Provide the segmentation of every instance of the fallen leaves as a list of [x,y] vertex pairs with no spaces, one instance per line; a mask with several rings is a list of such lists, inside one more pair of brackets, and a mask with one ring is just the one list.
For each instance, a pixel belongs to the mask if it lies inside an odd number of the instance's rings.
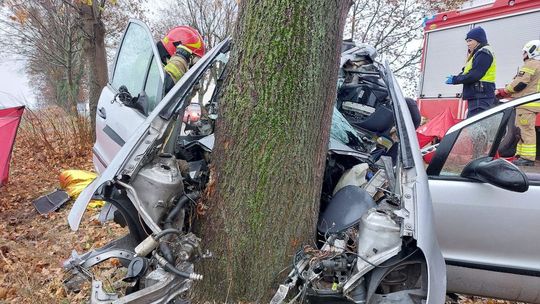
[[[91,170],[91,142],[79,140],[88,137],[69,131],[76,129],[64,123],[72,121],[68,118],[59,118],[55,120],[50,117],[62,117],[59,109],[53,109],[51,113],[40,114],[29,117],[25,116],[18,133],[13,152],[9,183],[0,189],[0,303],[76,303],[87,302],[89,298],[89,284],[78,293],[67,291],[63,284],[65,272],[62,267],[63,261],[69,257],[73,248],[82,254],[85,243],[92,249],[102,246],[126,231],[115,224],[107,223],[105,226],[96,221],[91,223],[87,220],[83,222],[78,232],[72,232],[67,225],[67,216],[71,203],[67,203],[58,211],[42,216],[37,213],[31,203],[34,199],[59,187],[59,175],[61,171],[73,168],[87,170]],[[45,133],[37,133],[32,130],[31,125],[41,125]],[[86,219],[95,217],[99,210],[90,210]],[[40,116],[52,119],[29,122],[30,119],[39,119]],[[43,143],[41,136],[46,136],[47,144]],[[108,268],[117,266],[108,262]],[[46,123],[58,124],[54,128]]]
[[[91,170],[91,150],[92,142],[82,139],[90,137],[70,130],[77,130],[68,126],[62,128],[62,119],[53,119],[29,122],[28,119],[40,119],[35,113],[22,124],[16,140],[13,156],[9,183],[0,190],[0,303],[87,303],[90,296],[90,283],[85,284],[78,293],[67,291],[62,282],[68,275],[62,268],[63,261],[69,257],[73,249],[81,253],[87,250],[98,248],[126,231],[118,225],[113,223],[102,224],[95,219],[99,210],[89,210],[79,231],[74,232],[69,229],[66,219],[71,202],[65,205],[58,211],[41,217],[34,209],[32,200],[59,187],[59,175],[62,170],[73,169]],[[107,291],[120,290],[124,287],[121,279],[125,274],[125,270],[118,259],[112,259],[95,267],[96,277],[102,280]],[[459,304],[498,304],[511,302],[460,296]],[[45,113],[44,117],[63,117],[57,108],[51,113]],[[197,204],[197,213],[204,214],[207,210],[207,206]],[[32,126],[37,126],[45,133],[33,132]],[[213,175],[211,180],[209,189],[213,189]],[[48,126],[47,122],[59,125],[55,127]]]
[[8,290],[7,288],[0,287],[0,300],[3,300],[7,298]]
[[[512,303],[519,304],[526,304],[524,303],[516,302],[512,302],[503,300],[491,299],[484,298],[473,296],[469,296],[461,295],[457,298],[459,298],[459,304],[514,304]],[[446,302],[449,303],[456,303],[454,302]]]

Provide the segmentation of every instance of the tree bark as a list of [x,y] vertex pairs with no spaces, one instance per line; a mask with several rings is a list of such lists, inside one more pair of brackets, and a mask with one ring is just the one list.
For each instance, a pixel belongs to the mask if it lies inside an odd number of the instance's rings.
[[91,127],[93,134],[93,138],[95,141],[95,129],[96,111],[101,92],[107,81],[108,77],[108,73],[105,43],[105,26],[101,18],[98,1],[94,1],[92,5],[88,5],[84,3],[80,2],[80,12],[83,23],[83,29],[85,33],[85,52],[87,60],[87,65],[89,85],[89,104],[91,123]]
[[321,185],[327,150],[332,111],[336,95],[337,72],[344,22],[350,4],[350,0],[300,0],[296,1],[250,0],[241,2],[235,36],[216,129],[216,143],[212,158],[214,168],[207,194],[208,211],[201,225],[202,238],[216,258],[203,262],[204,281],[195,289],[200,299],[233,302],[268,302],[268,297],[279,281],[277,276],[283,268],[291,265],[293,254],[303,244],[313,242],[319,207]]

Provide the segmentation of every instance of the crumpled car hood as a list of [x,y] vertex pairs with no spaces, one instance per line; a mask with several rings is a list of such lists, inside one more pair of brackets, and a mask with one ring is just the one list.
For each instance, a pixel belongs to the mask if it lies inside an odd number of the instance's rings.
[[136,154],[142,148],[146,149],[153,143],[155,139],[161,136],[166,126],[165,120],[162,116],[164,113],[169,112],[176,107],[175,103],[183,100],[182,95],[190,88],[194,78],[204,70],[221,52],[221,51],[229,46],[230,39],[226,39],[211,50],[203,59],[199,60],[169,92],[133,134],[116,155],[104,172],[83,190],[76,200],[68,216],[68,223],[72,231],[77,231],[87,206],[100,186],[115,179],[125,169],[126,165],[132,156]]

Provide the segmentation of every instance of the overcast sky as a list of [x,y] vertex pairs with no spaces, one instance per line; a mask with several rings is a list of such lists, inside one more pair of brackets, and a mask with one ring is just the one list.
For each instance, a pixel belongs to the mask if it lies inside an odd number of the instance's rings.
[[[36,103],[36,98],[31,90],[29,86],[29,80],[24,72],[24,66],[23,62],[1,58],[0,59],[0,108],[14,106],[28,103],[30,106]],[[148,18],[155,18],[152,13],[159,7],[163,7],[163,2],[158,5],[155,3],[144,3],[145,7],[150,11]]]
[[[29,80],[24,72],[24,63],[21,61],[12,60],[4,58],[0,58],[0,108],[5,107],[9,107],[23,104],[27,104],[31,106],[36,104],[36,98],[31,90],[29,86]],[[153,14],[155,11],[156,7],[149,7],[149,11],[148,18],[154,18]],[[398,82],[402,85],[404,84],[402,80],[398,78]]]
[[28,80],[24,72],[23,62],[13,60],[2,60],[0,63],[0,107],[9,107],[24,104],[25,101],[31,104],[35,103],[35,99],[28,84]]

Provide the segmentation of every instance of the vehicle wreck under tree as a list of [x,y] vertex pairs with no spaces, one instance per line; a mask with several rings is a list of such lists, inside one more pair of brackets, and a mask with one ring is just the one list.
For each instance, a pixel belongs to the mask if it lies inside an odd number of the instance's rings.
[[[113,219],[129,229],[129,234],[102,247],[82,254],[75,252],[63,265],[71,273],[65,284],[75,290],[86,280],[92,280],[92,303],[114,302],[159,303],[186,296],[194,281],[203,280],[192,292],[198,293],[199,299],[265,301],[279,280],[281,268],[271,269],[263,263],[288,264],[286,254],[292,260],[293,270],[271,300],[278,304],[288,297],[324,302],[363,301],[377,303],[385,296],[408,304],[414,298],[438,301],[444,298],[444,263],[432,230],[431,207],[426,177],[419,150],[410,149],[416,145],[413,125],[404,99],[389,67],[375,60],[376,52],[368,46],[354,46],[341,54],[338,77],[320,71],[306,75],[316,81],[326,77],[333,79],[329,88],[339,87],[338,94],[318,91],[321,99],[328,97],[328,109],[331,113],[332,129],[312,136],[325,144],[318,159],[315,152],[297,150],[299,145],[309,150],[306,135],[294,130],[278,130],[272,136],[287,137],[287,148],[297,153],[291,162],[286,159],[282,145],[273,138],[267,138],[265,143],[274,141],[282,154],[275,156],[286,172],[277,175],[268,160],[249,150],[268,176],[242,171],[261,183],[270,183],[264,177],[310,187],[312,196],[300,197],[298,189],[286,188],[283,193],[294,193],[278,221],[278,213],[267,217],[255,197],[244,203],[251,213],[259,217],[234,219],[234,210],[218,210],[238,207],[197,203],[202,193],[217,194],[215,178],[209,179],[209,165],[219,157],[211,154],[220,149],[214,142],[214,127],[229,115],[246,115],[225,110],[220,114],[223,82],[234,77],[222,71],[229,61],[230,40],[223,41],[202,57],[166,95],[162,97],[163,74],[157,74],[150,87],[142,81],[155,67],[159,73],[158,57],[148,29],[142,22],[133,19],[128,26],[118,53],[113,74],[100,99],[96,142],[94,146],[94,163],[101,175],[77,198],[67,220],[74,231],[78,228],[89,200],[94,196],[107,202],[100,216],[102,220]],[[120,282],[129,285],[112,293],[104,291],[103,282],[89,275],[94,266],[110,258],[121,260],[118,270],[127,269],[127,274]],[[255,262],[241,256],[227,265],[227,258],[232,258],[235,251],[225,252],[235,246],[256,252],[248,257],[267,253],[284,259]],[[203,97],[205,110],[197,120],[183,119],[191,104],[199,102],[200,89],[213,80],[212,91]],[[263,225],[270,225],[270,219],[283,226],[294,219],[292,234],[280,226],[276,241],[262,229],[258,237],[247,239],[247,234]],[[303,120],[289,122],[299,114],[292,110],[279,116],[258,116],[255,124],[274,119],[279,126],[307,123]],[[253,148],[261,154],[256,135],[266,134],[255,126],[247,125],[245,134],[235,135],[254,143]],[[128,62],[147,53],[149,72],[133,73]],[[123,119],[124,125],[113,125],[129,115],[141,121],[127,138],[115,132],[125,131],[124,126],[138,121]],[[224,186],[255,187],[233,175]],[[394,276],[405,277],[406,284],[394,289],[385,278]],[[325,170],[317,176],[310,162],[319,159]],[[232,272],[232,267],[243,267],[252,282]],[[206,207],[214,207],[204,215],[199,231],[192,229]],[[225,139],[220,143],[226,151],[234,147]],[[240,167],[249,158],[229,160]],[[269,78],[274,87],[279,87],[281,78]],[[238,231],[243,232],[223,240],[223,232],[233,234]],[[306,171],[289,176],[290,168]],[[266,90],[247,91],[254,94],[269,94]],[[314,229],[319,203],[322,212]],[[381,221],[387,229],[374,229]],[[321,120],[325,114],[310,111]],[[255,284],[251,291],[243,286]],[[215,73],[220,75],[217,81],[211,76]],[[306,263],[316,256],[315,264]],[[215,170],[218,179],[223,171]],[[289,238],[282,242],[284,233]]]
[[[235,206],[211,206],[212,200],[203,207],[199,200],[201,193],[217,194],[215,178],[209,179],[211,161],[219,157],[211,154],[221,148],[214,144],[215,126],[225,117],[245,113],[217,112],[222,106],[222,85],[230,75],[222,71],[229,61],[230,40],[223,41],[202,57],[164,97],[160,97],[162,78],[156,78],[152,86],[137,87],[137,78],[146,78],[148,73],[133,73],[126,62],[144,53],[155,54],[149,29],[142,22],[133,20],[128,26],[119,52],[110,84],[103,90],[97,127],[98,138],[94,147],[94,162],[101,175],[79,195],[67,219],[73,231],[78,228],[89,200],[94,196],[107,202],[99,217],[103,220],[113,219],[129,229],[129,234],[102,247],[82,254],[75,252],[63,265],[71,273],[65,284],[75,290],[86,280],[92,280],[92,303],[160,303],[188,296],[190,290],[199,295],[199,299],[253,301],[264,302],[278,281],[281,269],[273,269],[241,256],[230,266],[243,267],[254,282],[240,276],[225,262],[234,255],[226,251],[235,246],[260,254],[267,253],[273,257],[282,254],[284,261],[264,260],[269,263],[287,263],[285,255],[290,254],[293,269],[271,300],[277,304],[290,297],[325,303],[359,301],[378,303],[385,297],[403,303],[413,303],[414,298],[437,302],[444,300],[444,262],[433,232],[432,212],[426,175],[414,134],[414,129],[405,100],[388,65],[376,61],[376,52],[368,46],[354,46],[341,54],[338,77],[315,73],[310,75],[334,79],[330,87],[338,87],[338,94],[322,94],[322,98],[330,97],[328,108],[332,111],[330,131],[316,136],[331,138],[319,159],[325,170],[305,183],[312,187],[313,203],[297,195],[289,198],[291,204],[300,204],[308,210],[303,213],[298,205],[288,205],[278,224],[294,219],[288,240],[275,242],[269,233],[260,232],[260,238],[244,238],[259,225],[270,225],[263,209],[248,200],[245,205],[257,218],[234,219],[234,210],[220,210],[216,207],[239,208]],[[93,266],[114,257],[122,261],[117,270],[128,269],[121,282],[129,285],[110,293],[105,291],[101,281],[90,275]],[[269,177],[303,186],[301,179],[314,170],[305,160],[316,161],[316,154],[299,151],[294,162],[288,162],[282,153],[276,160],[286,166],[301,166],[304,176],[273,173],[265,158],[259,157],[251,162],[260,161]],[[215,72],[220,76],[204,99],[205,112],[195,121],[183,119],[191,104],[199,102],[200,90]],[[143,119],[125,143],[115,131],[117,118],[128,116]],[[289,137],[288,149],[296,151],[294,146],[307,146],[305,136],[294,131],[277,131],[275,136],[288,137],[284,132],[292,132],[297,137]],[[233,175],[224,185],[255,187]],[[260,147],[247,126],[248,133],[235,136],[252,140],[260,153]],[[262,116],[256,123],[272,118],[282,125],[290,122],[280,117]],[[159,68],[155,55],[149,57],[148,69]],[[214,207],[204,215],[198,232],[192,228],[201,219],[200,211]],[[392,285],[392,277],[403,278],[406,284]],[[267,181],[244,169],[244,173],[263,183]],[[222,239],[223,232],[234,235],[238,231],[237,238]],[[221,144],[225,150],[233,147],[226,139]],[[191,290],[193,281],[207,282]],[[243,158],[230,160],[239,167]],[[321,213],[315,230],[315,217],[320,209]],[[286,230],[282,229],[277,236],[281,240]],[[298,113],[292,111],[283,113],[292,117]],[[129,92],[140,92],[135,99]],[[255,284],[251,291],[243,286]],[[150,88],[156,93],[149,99]],[[216,176],[224,171],[214,170]],[[146,47],[132,48],[133,44]],[[315,178],[323,179],[317,185]],[[271,220],[278,221],[273,213]]]
[[[262,38],[237,42],[238,53],[229,60],[231,40],[222,41],[200,59],[166,95],[162,67],[149,30],[144,23],[133,19],[128,26],[118,52],[109,84],[103,90],[98,107],[94,163],[100,175],[77,199],[68,218],[71,228],[76,231],[91,197],[103,199],[108,203],[99,217],[104,220],[113,219],[129,229],[129,235],[81,255],[76,252],[63,264],[71,275],[65,284],[76,290],[84,280],[92,280],[92,303],[115,302],[161,303],[187,296],[190,292],[199,296],[198,300],[266,302],[279,281],[283,281],[272,298],[272,304],[293,298],[313,302],[355,302],[380,303],[384,298],[403,303],[443,301],[445,288],[444,262],[433,231],[432,212],[426,174],[406,102],[387,63],[381,64],[373,47],[362,45],[342,50],[338,73],[331,59],[318,61],[322,55],[331,57],[333,47],[315,49],[316,44],[329,38],[332,45],[339,45],[339,29],[335,23],[327,31],[312,31],[314,22],[300,18],[305,34],[296,41],[293,35],[275,36],[269,52],[257,48]],[[122,280],[128,288],[105,292],[102,282],[89,275],[92,267],[110,258],[118,258],[127,273]],[[243,9],[238,32],[261,28]],[[204,95],[200,116],[189,116],[200,99]],[[139,58],[147,59],[134,74],[132,63]],[[284,281],[280,278],[284,266],[293,267]],[[292,22],[297,11],[292,9],[287,20]],[[320,12],[311,17],[325,19],[326,13]],[[307,55],[294,61],[294,52]],[[250,67],[259,62],[263,71]],[[265,57],[276,62],[267,67]],[[203,281],[192,290],[192,282]],[[248,83],[236,82],[248,76]],[[209,200],[199,200],[203,192]],[[212,88],[204,94],[200,88]],[[399,277],[401,284],[391,283]],[[308,32],[316,36],[307,39]],[[317,87],[325,79],[331,80]]]
[[210,188],[207,204],[208,210],[201,224],[202,238],[216,258],[204,261],[205,279],[198,290],[205,299],[244,301],[266,302],[273,282],[282,268],[288,265],[298,245],[313,242],[313,233],[317,218],[329,131],[336,91],[337,69],[343,28],[350,1],[244,1],[240,3],[240,11],[224,87],[216,129],[216,144],[212,157],[215,187]]

